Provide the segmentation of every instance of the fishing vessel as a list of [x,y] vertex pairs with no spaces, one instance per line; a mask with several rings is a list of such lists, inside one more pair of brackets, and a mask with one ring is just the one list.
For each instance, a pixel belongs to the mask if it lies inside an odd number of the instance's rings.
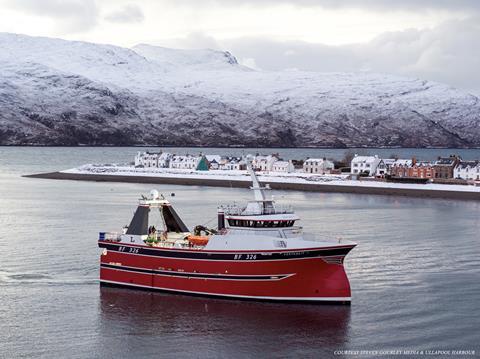
[[[100,282],[104,285],[114,285],[187,294],[244,299],[277,301],[332,302],[351,303],[350,285],[343,265],[345,256],[357,245],[350,241],[337,239],[329,240],[310,239],[297,224],[300,219],[290,206],[279,205],[265,194],[268,186],[262,187],[253,169],[248,165],[252,181],[253,200],[242,206],[235,204],[218,207],[218,224],[215,229],[199,225],[190,231],[167,199],[154,189],[148,197],[142,196],[130,224],[120,232],[99,232],[98,246],[103,249],[100,259]],[[151,217],[156,213],[161,223],[152,225]]]

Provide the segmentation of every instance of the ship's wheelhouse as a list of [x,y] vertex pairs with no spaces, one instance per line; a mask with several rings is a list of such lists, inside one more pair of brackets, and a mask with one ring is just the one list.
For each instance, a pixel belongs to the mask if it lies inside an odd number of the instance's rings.
[[274,220],[270,219],[266,220],[262,219],[252,219],[234,218],[227,217],[227,222],[230,227],[265,228],[278,228],[291,227],[295,224],[295,219],[286,219],[288,220],[282,219]]
[[276,204],[273,200],[265,200],[261,192],[262,200],[249,201],[245,207],[241,207],[236,204],[220,208],[220,211],[225,214],[225,217],[228,227],[233,228],[246,228],[259,229],[284,228],[293,227],[295,223],[299,218],[294,212],[292,206],[284,206]]

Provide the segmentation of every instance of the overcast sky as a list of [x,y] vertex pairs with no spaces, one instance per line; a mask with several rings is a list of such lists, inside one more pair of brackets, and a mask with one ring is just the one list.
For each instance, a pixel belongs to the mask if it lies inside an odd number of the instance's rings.
[[141,42],[176,48],[213,48],[231,51],[243,64],[265,70],[296,69],[318,71],[367,71],[392,73],[439,81],[480,94],[480,0],[213,0],[0,0],[0,31],[114,44],[129,47]]

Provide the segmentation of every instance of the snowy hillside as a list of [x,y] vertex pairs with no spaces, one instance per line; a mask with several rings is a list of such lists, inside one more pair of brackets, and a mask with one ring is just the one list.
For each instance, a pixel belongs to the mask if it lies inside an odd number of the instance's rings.
[[0,33],[0,144],[47,144],[64,145],[87,144],[105,145],[116,144],[186,145],[305,146],[344,146],[480,147],[480,103],[477,97],[438,83],[381,74],[359,73],[320,73],[295,71],[269,72],[258,71],[239,65],[234,56],[227,52],[208,50],[176,50],[146,45],[138,45],[131,49],[113,46]]
[[219,67],[227,68],[231,65],[238,65],[236,58],[228,52],[215,51],[210,49],[198,50],[188,50],[172,49],[144,44],[133,46],[133,50],[137,53],[143,56],[150,61],[162,66],[163,69],[174,70],[180,67],[191,66],[201,68],[205,70],[216,69]]

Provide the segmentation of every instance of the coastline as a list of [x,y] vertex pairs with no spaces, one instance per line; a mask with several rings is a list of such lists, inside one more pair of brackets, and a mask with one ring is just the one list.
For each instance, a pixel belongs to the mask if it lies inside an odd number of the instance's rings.
[[[350,184],[287,182],[267,181],[261,180],[261,182],[269,184],[272,189],[279,190],[291,190],[311,192],[342,193],[382,195],[448,199],[471,200],[480,200],[480,191],[466,189],[465,191],[449,189],[433,189],[404,186],[373,186],[365,182],[361,182]],[[63,180],[75,180],[84,181],[107,182],[141,183],[182,185],[223,187],[248,188],[251,186],[251,181],[236,178],[228,179],[169,176],[140,176],[118,175],[74,173],[62,172],[51,172],[27,175],[22,177],[33,178]]]
[[39,144],[0,144],[0,147],[45,148],[177,148],[200,149],[204,148],[211,149],[252,149],[277,150],[305,149],[320,150],[366,150],[370,149],[375,150],[393,150],[400,149],[423,150],[480,150],[480,147],[472,146],[459,147],[457,146],[434,146],[414,147],[392,146],[365,146],[361,145],[355,146],[336,147],[326,146],[250,146],[246,145],[232,146],[195,145],[185,145],[181,144],[175,145],[170,144],[166,145],[150,144],[113,144],[111,145],[87,144],[67,145]]

